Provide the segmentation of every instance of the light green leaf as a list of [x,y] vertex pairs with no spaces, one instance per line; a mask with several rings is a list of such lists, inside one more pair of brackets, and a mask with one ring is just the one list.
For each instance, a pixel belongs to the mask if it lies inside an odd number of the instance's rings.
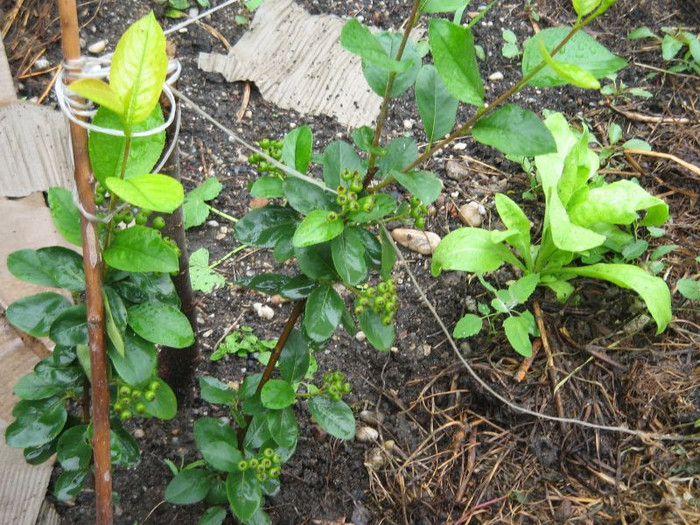
[[[556,55],[556,59],[562,62],[576,66],[590,72],[597,80],[613,73],[626,66],[626,61],[614,55],[592,37],[583,31],[578,31]],[[542,56],[540,52],[538,43],[541,39],[549,53],[569,34],[571,28],[566,27],[547,28],[525,41],[522,63],[522,69],[523,75],[527,75],[542,62]],[[566,80],[561,79],[551,68],[547,66],[536,74],[527,84],[537,87],[548,87],[566,84]]]
[[450,233],[444,237],[433,254],[431,267],[431,271],[434,276],[438,276],[443,270],[455,270],[479,273],[494,271],[506,262],[522,268],[524,266],[503,243],[494,243],[491,239],[491,232],[477,228],[461,228]]
[[628,39],[633,40],[641,39],[646,38],[650,38],[659,39],[659,37],[646,26],[642,26],[630,32],[627,36]]
[[471,0],[424,0],[420,7],[420,12],[427,13],[435,13],[452,12],[465,7],[468,6]]
[[464,338],[476,335],[481,331],[483,324],[482,318],[473,314],[467,314],[461,318],[456,325],[453,331],[453,337],[458,338]]
[[347,182],[341,180],[340,175],[341,171],[345,170],[356,171],[362,174],[365,170],[362,161],[351,145],[343,141],[333,141],[325,149],[323,155],[323,177],[324,181],[329,188],[336,188],[339,184],[347,185]]
[[687,278],[677,280],[677,289],[680,294],[687,299],[696,301],[700,299],[700,281],[695,280]]
[[145,174],[125,180],[113,177],[108,177],[105,182],[110,191],[125,201],[137,207],[163,213],[172,213],[184,202],[184,190],[181,183],[175,179],[166,175],[158,174]]
[[459,101],[450,94],[434,66],[429,64],[421,69],[416,79],[415,91],[416,104],[429,142],[442,138],[454,128]]
[[597,264],[588,266],[561,268],[558,273],[581,276],[609,281],[623,288],[632,289],[641,296],[657,325],[657,334],[663,332],[670,321],[672,316],[670,291],[663,279],[651,275],[637,266],[624,264]]
[[146,119],[158,102],[167,73],[168,61],[165,46],[165,37],[152,11],[130,26],[119,40],[112,58],[110,73],[110,87],[120,97],[124,104],[121,114],[126,125],[133,125]]
[[104,261],[113,268],[120,270],[132,272],[162,272],[166,273],[178,271],[179,265],[177,249],[165,241],[158,232],[150,228],[138,225],[116,232],[111,246],[104,251]]
[[359,56],[363,59],[385,69],[399,73],[404,72],[413,66],[413,61],[398,61],[390,57],[380,42],[370,30],[355,19],[350,19],[343,27],[341,34],[341,45],[346,49],[352,53]]
[[662,56],[665,61],[669,61],[676,57],[684,45],[682,41],[669,34],[666,34],[663,39],[661,45],[662,52]]
[[[390,96],[392,99],[404,93],[413,85],[420,70],[422,57],[419,49],[415,42],[408,38],[402,57],[402,63],[408,62],[412,66],[407,70],[395,75]],[[364,76],[372,90],[380,96],[384,96],[388,83],[390,71],[383,67],[367,60],[363,60],[362,69]],[[387,32],[383,31],[373,35],[386,51],[388,56],[395,60],[403,35],[399,32]]]
[[522,277],[509,286],[508,291],[509,294],[515,304],[524,304],[530,297],[540,282],[540,278],[539,274],[529,274]]
[[174,348],[186,348],[194,343],[194,335],[188,319],[180,310],[170,305],[156,301],[131,306],[128,310],[128,322],[130,327],[139,335],[150,342]]
[[273,410],[280,410],[292,405],[295,401],[295,393],[290,383],[281,379],[272,379],[265,383],[260,393],[260,399],[264,407]]
[[[505,195],[500,193],[495,195],[495,203],[497,211],[501,220],[506,227],[508,232],[515,232],[515,236],[510,236],[504,240],[517,249],[524,261],[530,261],[531,240],[530,233],[530,223],[527,217],[518,205],[511,199]],[[495,242],[493,231],[491,238]]]
[[100,79],[92,78],[82,78],[71,83],[69,89],[80,96],[90,100],[97,104],[110,110],[119,115],[124,114],[124,100],[106,83]]
[[227,384],[211,376],[201,376],[199,381],[202,399],[210,403],[217,404],[229,404],[233,402],[236,396],[236,392]]
[[[124,340],[122,335],[126,326],[126,309],[120,296],[111,287],[103,287],[104,314],[105,320],[105,329],[110,341],[114,346],[118,353],[123,357],[125,352]],[[123,313],[123,317],[120,317]]]
[[77,246],[81,246],[82,242],[80,220],[80,213],[78,209],[74,204],[71,192],[65,188],[57,187],[50,187],[48,193],[48,202],[53,222],[56,228],[67,241]]
[[323,210],[314,210],[306,216],[306,217],[297,228],[293,237],[293,243],[294,247],[305,247],[322,243],[331,240],[341,234],[345,228],[342,219],[336,216],[335,220],[329,220],[328,215],[334,212],[330,212]]
[[583,68],[576,65],[553,59],[547,50],[545,45],[542,40],[538,40],[538,48],[544,60],[548,66],[553,71],[563,80],[575,86],[585,89],[600,89],[600,84],[594,75]]
[[427,171],[413,171],[406,174],[392,169],[390,173],[397,181],[402,186],[421,200],[424,205],[428,205],[436,200],[442,190],[442,184],[438,177],[432,173]]
[[281,156],[281,162],[291,168],[295,169],[301,173],[306,173],[312,156],[313,140],[312,130],[307,126],[301,126],[290,131],[284,138]]
[[283,185],[283,180],[275,176],[263,176],[256,180],[250,188],[250,192],[251,196],[259,198],[279,198],[284,196]]
[[200,185],[186,194],[183,206],[184,222],[185,230],[203,224],[209,215],[210,209],[206,202],[217,197],[223,188],[222,184],[214,177],[209,177]]
[[573,7],[579,18],[581,18],[589,14],[597,7],[601,0],[572,0]]
[[192,289],[200,291],[205,293],[209,293],[216,288],[225,286],[225,280],[223,276],[209,267],[209,251],[205,248],[201,248],[190,254],[189,261],[189,273]]
[[477,121],[472,131],[474,139],[480,142],[494,147],[505,154],[530,157],[556,152],[556,143],[550,132],[540,119],[534,112],[526,110],[512,104],[508,104],[489,115]]
[[437,71],[450,94],[457,99],[479,107],[483,106],[484,90],[477,63],[472,34],[469,29],[442,19],[431,19],[429,23],[429,43]]
[[514,350],[524,357],[531,357],[532,353],[532,345],[529,336],[528,331],[530,323],[525,317],[517,316],[510,316],[504,320],[503,325],[506,336]]

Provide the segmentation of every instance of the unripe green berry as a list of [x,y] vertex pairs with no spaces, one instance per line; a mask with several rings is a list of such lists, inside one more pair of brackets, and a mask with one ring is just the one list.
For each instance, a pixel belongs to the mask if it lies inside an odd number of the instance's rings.
[[273,457],[275,452],[274,451],[272,448],[266,448],[265,450],[264,448],[263,454],[265,458],[271,458]]
[[428,210],[427,206],[426,206],[422,204],[419,206],[419,210],[422,215],[426,215]]
[[133,415],[129,410],[126,410],[122,411],[120,416],[122,420],[126,420],[131,418]]
[[368,297],[372,297],[376,295],[376,289],[373,287],[368,287],[366,290],[366,294]]
[[128,211],[124,213],[123,218],[123,222],[127,224],[130,224],[133,220],[134,222],[134,214],[130,211]]
[[374,203],[366,202],[364,202],[362,206],[362,211],[366,213],[367,213],[371,212],[374,208]]
[[272,458],[273,463],[277,465],[281,463],[281,456],[279,453],[275,453],[273,457]]
[[126,385],[122,385],[119,390],[120,395],[125,396],[130,396],[132,391],[130,387]]
[[361,306],[365,307],[370,305],[370,301],[369,298],[363,296],[358,299],[358,304]]
[[160,383],[157,381],[153,381],[149,383],[148,390],[155,392],[159,390],[161,387]]
[[133,389],[131,393],[131,398],[135,401],[139,400],[140,399],[142,395],[142,391],[138,389]]
[[344,382],[341,386],[340,390],[344,393],[348,393],[351,392],[351,384],[348,382]]
[[258,143],[261,148],[266,149],[270,147],[270,142],[271,142],[269,138],[263,138],[265,139],[261,139]]
[[356,212],[360,210],[361,208],[360,204],[356,201],[352,201],[348,206],[349,210],[352,212]]
[[135,221],[137,225],[145,225],[148,220],[148,215],[147,215],[141,211],[141,212],[137,213],[136,218],[135,216]]
[[339,195],[344,194],[347,192],[347,187],[346,187],[342,185],[338,185],[336,189],[336,190]]
[[247,463],[249,462],[244,459],[243,459],[238,462],[237,466],[240,471],[244,471],[248,469],[249,464]]
[[164,228],[165,226],[165,220],[162,216],[158,216],[153,219],[152,224],[153,228],[160,230]]
[[258,472],[256,475],[257,480],[260,482],[264,482],[267,478],[267,476],[265,472]]
[[352,171],[348,170],[345,170],[341,171],[340,176],[342,180],[348,181],[354,178],[354,174]]
[[347,194],[348,201],[351,202],[357,201],[357,193],[353,191],[349,191]]
[[148,402],[155,400],[156,396],[156,393],[153,391],[149,390],[145,392],[144,397]]
[[377,285],[377,289],[379,293],[385,294],[388,290],[388,286],[386,282],[381,282]]
[[260,462],[256,459],[258,458],[251,458],[248,463],[250,469],[255,469],[258,467],[259,463]]
[[269,469],[272,465],[272,463],[271,459],[267,458],[266,458],[264,459],[263,459],[260,466],[262,466],[264,469],[265,470]]
[[113,406],[113,409],[117,412],[121,412],[123,408],[121,403],[117,402],[115,402]]
[[340,206],[343,206],[347,204],[348,200],[347,195],[340,193],[342,194],[337,195],[336,199],[336,203]]
[[274,479],[278,478],[279,477],[281,473],[281,469],[278,467],[272,467],[269,472],[269,476]]
[[425,227],[425,221],[423,217],[418,217],[414,222],[414,226],[419,229],[421,229]]
[[374,305],[375,309],[380,310],[385,306],[386,301],[383,296],[378,296],[380,297],[375,298]]
[[421,202],[419,198],[415,196],[412,196],[410,200],[410,204],[411,208],[415,208],[419,206],[420,206]]
[[363,190],[363,187],[362,182],[354,181],[350,184],[350,189],[352,192],[359,193]]
[[96,205],[100,205],[104,203],[105,202],[105,198],[104,195],[100,194],[96,194],[94,200]]
[[139,414],[144,414],[146,411],[147,407],[142,403],[137,403],[134,408],[136,413]]
[[381,320],[382,325],[386,326],[390,326],[392,324],[393,320],[393,316],[391,314],[387,314],[383,316]]
[[103,196],[106,194],[107,190],[108,189],[104,186],[98,183],[95,186],[95,193]]
[[131,399],[128,397],[126,397],[121,400],[121,403],[124,408],[125,407],[129,406],[131,403]]
[[355,315],[360,316],[364,313],[365,309],[363,306],[359,305],[354,308]]
[[326,216],[326,218],[328,222],[333,222],[337,221],[339,217],[337,213],[330,211]]

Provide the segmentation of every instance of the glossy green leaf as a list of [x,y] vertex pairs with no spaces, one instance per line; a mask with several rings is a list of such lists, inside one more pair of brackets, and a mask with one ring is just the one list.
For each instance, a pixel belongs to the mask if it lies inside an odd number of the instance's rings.
[[309,400],[308,407],[311,414],[318,424],[327,432],[334,437],[345,440],[349,440],[355,438],[355,420],[352,411],[348,405],[342,401],[335,401],[324,395],[320,395],[314,397]]
[[345,181],[341,181],[340,174],[345,169],[364,173],[364,168],[361,160],[351,145],[346,142],[338,140],[330,143],[323,152],[323,178],[326,184],[330,188],[335,188],[340,184],[346,185]]
[[259,481],[257,479],[254,470],[250,469],[242,472],[240,471],[233,472],[228,475],[226,482],[226,489],[229,502],[232,510],[237,519],[244,522],[253,517],[259,508],[262,502],[262,494]]
[[644,301],[657,326],[657,334],[663,332],[672,318],[670,292],[667,285],[663,279],[651,275],[641,268],[633,265],[623,264],[596,264],[587,266],[561,268],[558,273],[605,280],[623,288],[634,290]]
[[455,270],[479,273],[484,273],[496,270],[505,262],[522,268],[522,264],[504,244],[492,242],[490,232],[479,228],[470,228],[466,227],[455,230],[444,237],[433,254],[431,269],[432,275],[437,276],[444,270]]
[[349,285],[355,286],[365,281],[368,274],[367,264],[365,258],[365,250],[359,228],[355,227],[345,228],[342,234],[331,241],[331,251],[333,260],[336,270],[342,281]]
[[[108,177],[114,177],[121,178],[126,142],[126,137],[91,131],[88,144],[91,166],[97,180],[103,185]],[[129,152],[123,178],[127,179],[150,172],[158,161],[165,145],[165,130],[152,135],[140,137],[132,137],[129,147]],[[122,131],[126,128],[119,115],[104,107],[99,109],[93,118],[92,123],[96,126]],[[133,134],[153,129],[164,123],[164,117],[160,106],[156,106],[146,119],[130,128]]]
[[128,307],[128,322],[130,327],[139,335],[150,342],[174,348],[186,348],[194,343],[194,334],[188,319],[179,309],[161,302],[150,302]]
[[424,0],[420,7],[420,11],[424,13],[439,13],[452,12],[465,7],[468,6],[471,0]]
[[135,467],[139,464],[141,457],[141,453],[138,444],[132,435],[123,428],[120,421],[111,420],[110,438],[111,458],[113,464],[131,468]]
[[21,400],[14,406],[12,414],[16,419],[6,428],[5,437],[7,445],[14,448],[23,448],[39,446],[49,442],[59,435],[64,426],[67,419],[67,412],[65,408],[65,403],[59,396],[46,399],[34,401]]
[[342,299],[330,284],[319,284],[315,290],[308,297],[305,308],[304,325],[306,332],[311,339],[318,342],[327,340],[334,332],[340,320],[344,306]]
[[44,337],[49,335],[50,328],[53,322],[59,314],[71,306],[71,303],[62,295],[50,292],[45,292],[20,299],[14,302],[7,308],[6,315],[9,322],[17,328],[35,337]]
[[478,67],[472,34],[469,29],[443,19],[431,19],[429,23],[429,39],[430,47],[434,60],[435,66],[449,93],[456,99],[479,107],[483,106],[484,90]]
[[391,175],[396,179],[399,184],[421,200],[424,205],[428,205],[435,201],[442,191],[442,184],[438,177],[432,173],[427,171],[413,171],[406,174],[396,171],[391,171]]
[[381,270],[382,260],[382,246],[377,236],[372,233],[368,230],[364,228],[359,228],[358,233],[360,234],[365,250],[365,259],[369,268],[376,270]]
[[147,227],[138,225],[116,232],[111,246],[104,251],[104,260],[111,268],[131,272],[161,272],[165,273],[176,272],[179,268],[178,253],[177,249],[163,239],[159,232]]
[[334,280],[336,277],[335,268],[332,260],[332,256],[330,246],[330,242],[317,245],[303,248],[301,247],[295,247],[294,252],[297,258],[299,268],[305,275],[314,280]]
[[290,383],[281,379],[273,379],[266,382],[260,393],[261,401],[264,407],[273,410],[280,410],[292,405],[295,400],[295,393]]
[[312,292],[316,285],[316,283],[305,275],[299,275],[288,280],[288,282],[280,289],[279,293],[283,296],[290,299],[301,299],[307,297]]
[[201,184],[187,193],[183,204],[184,226],[187,229],[203,224],[209,215],[210,209],[206,202],[215,199],[219,194],[224,186],[214,177],[209,177]]
[[59,501],[66,501],[74,499],[79,494],[88,478],[89,470],[84,470],[66,471],[60,474],[54,486],[54,494]]
[[244,442],[244,449],[247,450],[260,448],[263,444],[271,438],[267,425],[267,411],[255,415],[252,420]]
[[295,383],[301,381],[305,376],[309,368],[310,360],[308,346],[300,331],[296,330],[292,330],[280,355],[278,364],[281,376],[285,380],[290,383]]
[[123,278],[110,284],[121,296],[126,301],[137,303],[152,301],[158,301],[179,306],[180,301],[170,276],[165,274],[149,273],[129,273]]
[[398,61],[390,57],[386,50],[382,45],[378,38],[365,26],[355,19],[351,19],[342,27],[340,44],[346,49],[352,53],[359,56],[364,60],[390,71],[394,71],[398,73],[405,72],[414,65],[409,61]]
[[294,247],[307,247],[329,241],[341,234],[344,229],[344,222],[338,217],[334,220],[329,220],[328,214],[333,213],[323,210],[315,210],[308,214],[295,231],[293,238],[293,243]]
[[134,386],[145,386],[150,380],[156,370],[157,360],[157,352],[154,345],[129,331],[127,331],[124,338],[125,348],[124,356],[108,346],[108,355],[118,375],[128,384]]
[[164,381],[159,378],[154,379],[160,386],[156,393],[156,397],[152,402],[142,398],[142,401],[147,408],[146,415],[158,418],[158,419],[167,420],[174,418],[177,413],[177,401],[175,395],[170,387]]
[[77,292],[85,291],[85,277],[82,256],[72,250],[62,247],[57,246],[37,249],[25,249],[13,252],[7,257],[7,266],[9,271],[20,280],[39,285],[57,288],[63,288]]
[[236,392],[227,384],[211,376],[201,376],[199,381],[202,399],[210,403],[217,404],[232,404],[236,397]]
[[272,205],[254,209],[238,221],[235,230],[235,237],[239,242],[253,246],[264,247],[273,247],[280,239],[289,235],[290,229],[293,231],[298,221],[298,216],[296,212],[290,209]]
[[117,44],[111,63],[110,74],[110,88],[124,101],[123,121],[131,126],[146,119],[158,102],[167,71],[168,61],[165,46],[165,37],[152,12],[130,26],[122,36]]
[[103,294],[104,313],[105,323],[105,329],[110,341],[118,353],[123,356],[125,352],[123,333],[126,327],[126,309],[120,296],[115,290],[109,287],[103,287]]
[[259,198],[279,198],[284,195],[282,179],[275,176],[263,176],[256,180],[250,188],[250,192],[251,196]]
[[504,330],[507,338],[514,350],[524,357],[530,357],[532,354],[532,345],[528,334],[529,322],[525,317],[517,316],[510,316],[505,319],[503,323]]
[[[403,72],[395,75],[391,93],[391,98],[397,97],[405,92],[413,85],[420,70],[422,57],[418,47],[410,37],[406,42],[401,62],[407,62],[411,64],[410,68]],[[381,96],[385,94],[389,79],[390,71],[367,60],[363,60],[362,65],[363,73],[367,82],[374,92]],[[403,35],[399,32],[389,32],[383,31],[374,35],[389,56],[395,60]]]
[[386,176],[391,170],[402,171],[412,163],[418,156],[418,150],[416,141],[408,137],[398,137],[390,142],[386,147],[386,154],[378,159],[377,166],[378,169],[377,174],[380,176]]
[[105,182],[108,189],[123,200],[137,207],[163,213],[172,213],[184,202],[184,191],[181,183],[170,176],[159,174],[146,174],[133,177],[127,180],[112,177],[108,177]]
[[236,446],[237,440],[236,433],[232,427],[216,418],[206,417],[195,420],[194,427],[194,433],[197,446],[208,465],[215,469],[226,472],[232,472],[237,469],[237,464],[242,460],[242,455]]
[[525,275],[517,280],[508,287],[508,292],[515,304],[524,304],[530,297],[540,282],[540,278],[539,274],[534,273]]
[[[578,31],[555,56],[555,60],[576,66],[587,71],[598,79],[614,73],[626,65],[626,61],[612,54],[592,37],[583,31]],[[538,43],[541,39],[550,55],[552,50],[568,35],[571,29],[566,27],[543,29],[536,35],[526,40],[523,47],[522,71],[525,76],[543,61],[539,48]],[[536,74],[527,84],[537,87],[548,87],[566,84],[568,82],[559,77],[551,68],[547,66]]]
[[58,187],[50,187],[48,193],[48,202],[52,218],[54,225],[61,235],[69,242],[77,246],[81,246],[82,242],[80,220],[80,213],[78,209],[74,204],[72,195],[70,191],[64,188]]
[[228,499],[226,493],[225,480],[220,478],[215,478],[209,491],[205,499],[205,503],[212,505],[223,505],[228,503]]
[[226,517],[227,513],[226,508],[219,506],[215,506],[207,509],[202,515],[199,520],[198,525],[221,525],[224,521]]
[[307,126],[301,126],[290,131],[284,138],[281,155],[281,162],[301,173],[306,173],[311,159],[313,146],[313,135],[311,129]]
[[292,449],[296,447],[298,436],[298,424],[292,408],[285,408],[281,410],[275,410],[270,412],[267,421],[270,434],[276,443],[282,447]]
[[374,348],[381,351],[386,351],[390,349],[395,339],[395,328],[393,324],[386,326],[381,323],[381,319],[373,310],[369,309],[359,316],[360,327],[365,334],[367,339]]
[[49,333],[50,338],[56,343],[66,346],[74,346],[80,344],[88,344],[86,304],[81,304],[67,308],[58,315],[52,324]]
[[453,337],[458,338],[464,338],[473,336],[479,333],[483,326],[483,322],[482,318],[474,314],[466,314],[458,321],[453,331]]
[[280,294],[284,288],[290,281],[290,277],[282,274],[262,273],[256,275],[243,277],[234,283],[241,286],[261,292],[268,295]]
[[94,78],[82,78],[71,83],[70,90],[82,97],[110,110],[119,115],[124,114],[124,100],[107,83],[102,80]]
[[225,286],[225,280],[223,276],[214,270],[210,268],[209,259],[209,251],[205,248],[201,248],[190,254],[189,261],[189,273],[192,289],[206,293],[212,292],[215,288],[219,288]]
[[192,468],[183,470],[170,481],[166,489],[164,499],[169,503],[182,505],[196,503],[204,499],[212,484],[212,475],[204,469]]
[[283,186],[284,193],[290,206],[299,212],[306,215],[317,209],[328,210],[337,209],[334,199],[331,198],[331,194],[325,191],[320,187],[305,181],[297,178],[289,177],[284,181]]
[[49,460],[55,453],[58,439],[56,439],[39,446],[25,448],[23,452],[25,460],[29,465],[39,465]]
[[505,154],[531,157],[556,151],[556,144],[550,132],[540,119],[534,112],[509,104],[499,109],[493,113],[477,121],[472,131],[474,139],[484,144],[494,147]]
[[72,427],[61,434],[57,444],[57,458],[63,468],[68,471],[84,470],[89,466],[92,459],[92,448],[87,434],[88,426],[83,424]]
[[600,4],[600,0],[571,0],[575,11],[579,18],[583,17],[589,14]]
[[416,79],[415,90],[416,103],[426,135],[430,142],[440,139],[451,132],[455,124],[459,101],[450,94],[434,66],[430,64],[423,66]]
[[[14,394],[24,399],[31,400],[38,400],[47,398],[68,391],[74,391],[77,387],[81,386],[80,380],[82,376],[82,371],[79,367],[73,366],[64,366],[56,365],[52,356],[43,360],[36,365],[33,372],[23,376],[15,386],[13,390]],[[60,344],[56,348],[61,348]]]

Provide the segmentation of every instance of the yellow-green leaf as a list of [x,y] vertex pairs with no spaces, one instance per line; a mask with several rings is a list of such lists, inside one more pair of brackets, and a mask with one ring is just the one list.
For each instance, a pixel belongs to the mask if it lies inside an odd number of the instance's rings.
[[70,90],[82,97],[88,99],[101,106],[105,107],[118,114],[122,115],[124,111],[124,103],[122,99],[108,84],[101,80],[93,78],[83,78],[70,83]]
[[600,84],[593,74],[586,70],[576,65],[554,60],[547,50],[542,40],[538,40],[538,45],[541,55],[548,66],[563,80],[573,85],[586,89],[600,89]]
[[184,202],[184,190],[181,183],[169,176],[160,174],[146,174],[125,180],[114,177],[108,177],[105,182],[109,190],[124,200],[135,206],[163,213],[171,213]]

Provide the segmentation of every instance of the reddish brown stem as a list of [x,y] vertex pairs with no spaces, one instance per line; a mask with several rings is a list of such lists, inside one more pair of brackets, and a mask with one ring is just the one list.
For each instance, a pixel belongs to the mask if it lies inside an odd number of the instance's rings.
[[[270,357],[257,388],[256,393],[260,392],[264,386],[270,379],[277,362],[293,328],[304,309],[306,302],[306,298],[296,303],[286,322],[281,334],[274,348],[271,353]],[[247,415],[246,419],[247,425],[238,429],[238,446],[241,450],[243,445],[252,417]]]
[[[81,228],[86,290],[87,326],[89,339],[92,393],[91,404],[93,431],[93,452],[95,469],[96,521],[98,525],[112,524],[112,488],[111,465],[109,409],[110,400],[107,377],[107,361],[105,347],[105,331],[102,283],[102,261],[97,226],[85,218],[81,216]],[[91,182],[91,172],[87,148],[87,131],[71,121],[70,131],[75,169],[74,176],[81,204],[88,213],[95,215],[95,206]],[[58,0],[59,7],[64,58],[69,69],[80,60],[79,32],[76,5],[75,0]]]

